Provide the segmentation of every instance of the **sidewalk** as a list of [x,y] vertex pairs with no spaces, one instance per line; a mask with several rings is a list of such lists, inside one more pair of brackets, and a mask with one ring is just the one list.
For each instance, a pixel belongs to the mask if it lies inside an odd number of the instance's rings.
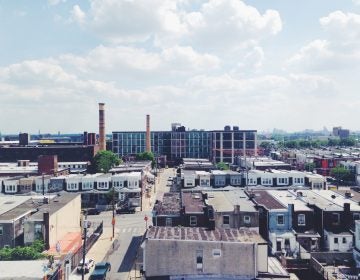
[[[113,242],[112,237],[112,228],[110,227],[104,227],[103,229],[103,233],[87,254],[87,258],[94,259],[95,263],[103,261],[111,247],[112,247]],[[119,229],[115,228],[115,237],[118,233],[118,230]]]
[[[150,198],[142,197],[144,198],[143,203],[143,211],[152,211],[156,199],[160,198],[164,193],[169,191],[169,187],[167,187],[167,180],[169,176],[171,176],[175,175],[173,169],[164,169],[163,172],[160,172],[158,178],[156,178],[156,183],[155,181],[156,186],[152,186],[150,194]],[[140,274],[140,270],[142,263],[143,258],[142,254],[142,250],[138,250],[137,255],[137,257],[133,265],[133,267],[129,273],[128,279],[131,280],[139,279],[143,279]],[[149,222],[151,219],[151,217],[149,217]],[[155,188],[156,192],[153,192]],[[151,222],[148,224],[151,225]]]
[[[105,227],[103,228],[103,232],[102,234],[92,247],[86,254],[86,258],[91,259],[93,259],[95,263],[102,262],[107,256],[108,251],[111,249],[113,242],[111,239],[112,235],[112,228],[110,227]],[[70,280],[76,280],[81,279],[81,275],[75,272],[70,275]],[[90,273],[86,274],[85,275],[85,280],[89,279]],[[116,228],[115,231],[116,233]]]

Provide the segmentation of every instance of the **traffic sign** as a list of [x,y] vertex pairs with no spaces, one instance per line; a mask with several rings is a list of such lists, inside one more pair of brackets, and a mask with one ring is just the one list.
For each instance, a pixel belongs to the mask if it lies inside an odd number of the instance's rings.
[[148,221],[148,216],[146,215],[145,214],[144,221]]

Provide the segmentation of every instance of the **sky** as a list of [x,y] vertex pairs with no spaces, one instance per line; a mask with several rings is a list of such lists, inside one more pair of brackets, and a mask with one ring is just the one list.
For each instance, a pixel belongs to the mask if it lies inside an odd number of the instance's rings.
[[22,132],[37,133],[79,133],[83,131],[96,132],[98,128],[98,102],[106,103],[106,132],[128,130],[145,130],[145,114],[151,114],[151,129],[156,130],[168,130],[172,122],[179,122],[191,129],[221,129],[226,125],[236,125],[243,129],[256,129],[260,131],[269,131],[275,128],[293,131],[338,126],[359,131],[360,29],[360,0],[101,0],[84,0],[12,1],[0,0],[0,133],[5,134]]

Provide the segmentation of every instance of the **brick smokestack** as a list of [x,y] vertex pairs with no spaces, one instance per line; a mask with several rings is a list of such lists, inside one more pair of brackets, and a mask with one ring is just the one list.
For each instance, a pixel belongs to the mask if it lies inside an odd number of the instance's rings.
[[99,150],[106,150],[106,146],[105,129],[105,103],[99,103]]
[[150,124],[150,115],[146,115],[146,152],[151,152],[151,141]]

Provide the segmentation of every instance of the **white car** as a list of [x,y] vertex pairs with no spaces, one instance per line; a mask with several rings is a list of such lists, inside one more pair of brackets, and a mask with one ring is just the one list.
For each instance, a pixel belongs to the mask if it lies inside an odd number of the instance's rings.
[[[84,270],[85,273],[89,273],[90,269],[95,265],[94,260],[90,259],[85,259]],[[83,264],[83,260],[82,258],[78,266],[77,267],[77,271],[78,273],[82,273]]]

